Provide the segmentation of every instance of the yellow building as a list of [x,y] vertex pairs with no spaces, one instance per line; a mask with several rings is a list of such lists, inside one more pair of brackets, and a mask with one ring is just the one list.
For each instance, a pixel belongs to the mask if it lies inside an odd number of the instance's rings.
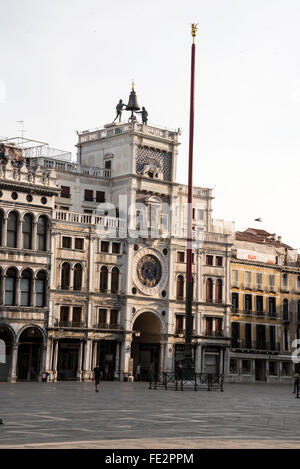
[[295,368],[292,360],[293,340],[297,338],[298,322],[300,311],[300,270],[297,264],[298,257],[296,251],[281,242],[281,238],[262,230],[249,229],[243,232],[236,232],[236,238],[233,247],[231,265],[231,299],[232,303],[230,368],[229,381],[234,382],[252,382],[256,381],[281,382],[291,381]]

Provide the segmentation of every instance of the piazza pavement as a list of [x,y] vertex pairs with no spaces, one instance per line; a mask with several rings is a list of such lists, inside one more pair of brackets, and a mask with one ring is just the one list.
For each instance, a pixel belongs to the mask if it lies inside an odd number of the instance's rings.
[[159,389],[149,391],[147,383],[102,382],[99,393],[94,392],[94,383],[66,382],[56,383],[0,383],[0,416],[5,424],[0,425],[0,448],[77,448],[134,449],[149,448],[153,449],[234,448],[300,448],[300,399],[295,398],[291,385],[279,384],[225,384],[225,392],[213,391],[179,391]]

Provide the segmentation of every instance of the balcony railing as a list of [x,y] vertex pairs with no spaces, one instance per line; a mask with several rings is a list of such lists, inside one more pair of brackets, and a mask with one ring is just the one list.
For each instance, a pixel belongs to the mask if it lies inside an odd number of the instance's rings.
[[70,328],[84,328],[86,327],[85,322],[81,321],[56,321],[55,323],[55,327]]
[[207,330],[206,330],[203,335],[206,337],[224,337],[225,335],[224,330],[215,331]]
[[114,330],[120,330],[121,328],[120,324],[116,323],[98,323],[94,325],[93,324],[93,328],[99,329]]
[[127,230],[127,223],[126,219],[122,219],[117,217],[114,217],[103,215],[90,214],[65,211],[56,210],[54,216],[56,220],[75,223],[95,225],[100,228],[107,230],[112,229]]
[[261,342],[257,341],[247,340],[245,339],[233,338],[231,342],[232,349],[233,348],[252,350],[276,352],[280,351],[280,343],[272,342],[261,341]]
[[277,313],[275,312],[271,312],[269,311],[268,315],[270,319],[277,319]]
[[256,317],[263,318],[264,316],[264,311],[256,311]]

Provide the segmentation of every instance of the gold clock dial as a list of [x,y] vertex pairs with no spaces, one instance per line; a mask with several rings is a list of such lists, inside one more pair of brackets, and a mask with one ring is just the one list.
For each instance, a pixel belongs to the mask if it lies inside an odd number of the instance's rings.
[[160,261],[156,257],[152,255],[147,255],[142,257],[138,263],[137,268],[137,272],[140,282],[144,285],[148,287],[154,287],[160,282],[162,274],[162,270]]

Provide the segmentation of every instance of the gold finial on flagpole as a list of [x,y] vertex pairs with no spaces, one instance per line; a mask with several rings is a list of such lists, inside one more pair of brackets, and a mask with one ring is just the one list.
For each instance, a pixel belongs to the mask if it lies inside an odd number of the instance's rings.
[[196,37],[197,27],[198,29],[198,24],[193,23],[191,26],[192,28],[191,32],[193,39],[193,44],[194,42],[194,38]]
[[132,80],[132,91],[134,91],[134,87],[135,85],[134,80]]

